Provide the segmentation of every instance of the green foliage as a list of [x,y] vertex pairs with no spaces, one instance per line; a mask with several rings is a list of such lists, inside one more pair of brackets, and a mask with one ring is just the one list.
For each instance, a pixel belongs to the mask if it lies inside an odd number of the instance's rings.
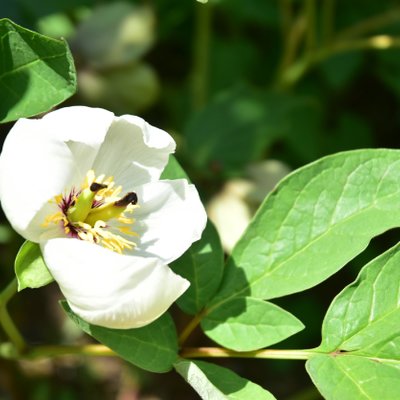
[[304,290],[321,282],[337,271],[358,254],[365,249],[372,237],[400,224],[399,204],[400,200],[398,177],[400,173],[399,152],[395,150],[363,150],[336,154],[323,158],[296,171],[282,181],[263,203],[247,230],[234,249],[229,260],[221,289],[212,303],[219,305],[231,298],[246,295],[251,295],[258,298],[271,299]]
[[254,383],[239,376],[229,370],[216,365],[200,361],[180,360],[174,365],[177,371],[196,391],[202,399],[207,400],[235,400],[251,399],[264,400],[272,400],[276,398],[273,395]]
[[43,259],[39,245],[26,240],[21,247],[15,259],[15,272],[18,282],[18,290],[20,291],[26,288],[38,288],[46,285],[52,282],[53,278],[48,269]]
[[317,350],[328,354],[312,357],[307,363],[307,369],[313,380],[323,395],[328,399],[393,399],[397,397],[399,389],[400,355],[400,299],[399,288],[400,272],[399,268],[400,256],[400,245],[396,246],[372,261],[364,267],[356,281],[344,289],[333,301],[327,313],[323,324],[321,345]]
[[71,54],[65,41],[56,40],[39,34],[21,27],[6,19],[1,19],[0,24],[0,35],[2,39],[0,51],[3,60],[0,64],[0,85],[3,99],[0,103],[0,122],[8,122],[23,117],[29,117],[47,111],[52,107],[60,103],[72,95],[76,89],[76,80],[74,64]]
[[[251,161],[259,160],[267,149],[278,139],[287,138],[289,141],[294,127],[299,128],[304,132],[313,133],[314,115],[306,119],[314,109],[314,104],[306,98],[300,97],[292,97],[276,92],[260,92],[244,87],[240,87],[226,92],[219,96],[201,111],[193,116],[188,125],[186,133],[188,152],[197,156],[191,161],[198,169],[205,169],[216,168],[226,174],[237,174],[245,165]],[[299,125],[303,125],[305,121],[309,129],[301,129]]]
[[175,272],[189,280],[191,284],[188,290],[178,299],[177,303],[182,310],[189,314],[195,314],[201,311],[213,296],[217,290],[221,281],[224,267],[223,260],[223,252],[218,234],[212,223],[209,220],[200,240],[194,243],[186,252],[186,253],[170,265]]
[[277,306],[271,303],[263,301],[259,299],[248,297],[244,298],[238,297],[225,302],[223,307],[219,307],[211,311],[202,322],[202,327],[205,333],[212,339],[224,347],[238,351],[249,351],[259,349],[277,343],[298,332],[304,328],[303,324],[291,314]]
[[151,324],[141,328],[133,329],[113,329],[92,325],[84,321],[73,313],[66,302],[62,302],[62,306],[67,314],[83,331],[110,348],[127,361],[145,370],[153,372],[165,372],[170,370],[177,358],[178,347],[175,326],[170,316],[166,313]]

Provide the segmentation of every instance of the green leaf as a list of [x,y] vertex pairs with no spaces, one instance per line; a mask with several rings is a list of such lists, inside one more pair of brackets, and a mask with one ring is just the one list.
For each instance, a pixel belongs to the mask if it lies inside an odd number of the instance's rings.
[[170,370],[177,359],[178,348],[176,330],[172,319],[169,314],[165,314],[151,324],[141,328],[133,329],[113,329],[92,325],[83,320],[73,313],[66,302],[64,300],[61,304],[67,314],[83,331],[110,348],[127,361],[145,370],[153,372],[165,372]]
[[330,353],[325,355],[313,357],[307,362],[307,369],[313,380],[323,395],[328,399],[396,399],[400,390],[400,294],[399,290],[400,274],[400,246],[399,244],[372,261],[363,268],[356,281],[344,289],[333,301],[324,319],[322,334],[322,345],[316,350]]
[[326,400],[393,400],[399,398],[400,388],[400,370],[399,366],[394,365],[389,362],[385,362],[348,355],[344,356],[326,355],[312,357],[306,364],[307,370],[318,389]]
[[[198,169],[206,171],[217,168],[227,174],[242,173],[242,168],[251,161],[259,160],[267,149],[276,139],[284,137],[291,133],[297,122],[292,118],[302,117],[304,111],[303,107],[305,103],[300,99],[285,95],[271,92],[257,92],[245,87],[240,87],[220,95],[190,120],[186,131],[188,154],[197,156],[191,158],[193,163]],[[302,113],[297,112],[301,109]]]
[[355,282],[344,289],[333,301],[325,317],[322,330],[322,343],[319,349],[327,352],[338,351],[345,351],[372,357],[396,359],[400,369],[400,293],[399,289],[400,275],[400,245],[397,245],[390,250],[373,260],[363,268]]
[[0,88],[2,95],[2,100],[0,104],[0,122],[7,122],[23,117],[29,117],[47,111],[72,95],[76,90],[76,76],[72,56],[65,41],[56,40],[18,26],[8,19],[0,19],[0,36],[2,40],[0,44],[1,61],[0,66]]
[[18,284],[18,292],[26,288],[38,288],[46,285],[52,282],[53,278],[48,269],[44,261],[39,244],[28,241],[25,241],[21,247],[16,257],[14,266]]
[[202,320],[201,325],[207,336],[221,345],[230,349],[238,351],[250,351],[259,349],[277,343],[298,332],[304,328],[304,325],[290,313],[271,303],[261,300],[247,297],[249,298],[235,298],[225,303],[224,307],[217,308],[212,311]]
[[249,296],[266,299],[274,298],[301,291],[316,285],[329,277],[366,248],[371,238],[387,230],[400,225],[400,151],[394,150],[377,149],[345,152],[323,158],[296,171],[283,180],[264,202],[246,231],[233,250],[231,257],[228,261],[220,291],[212,301],[213,307],[221,306],[231,298]]
[[217,231],[209,220],[200,240],[196,242],[177,260],[170,265],[173,270],[178,274],[189,280],[191,284],[189,288],[177,301],[178,306],[185,312],[189,314],[195,314],[201,310],[208,302],[218,289],[222,278],[224,266],[224,256],[220,240]]
[[185,179],[189,180],[188,176],[179,163],[173,155],[170,155],[169,158],[168,162],[161,175],[161,179]]
[[258,385],[239,376],[227,369],[210,363],[200,361],[180,360],[175,365],[176,371],[193,387],[203,400],[256,400],[272,400],[276,398],[273,395]]

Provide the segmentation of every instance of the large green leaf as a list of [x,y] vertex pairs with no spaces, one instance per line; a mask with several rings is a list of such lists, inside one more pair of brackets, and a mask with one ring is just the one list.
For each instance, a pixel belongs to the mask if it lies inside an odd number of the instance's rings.
[[328,354],[311,358],[307,363],[307,369],[318,388],[327,399],[337,400],[348,399],[385,399],[389,400],[397,398],[400,391],[400,278],[400,245],[397,245],[364,267],[356,281],[347,287],[335,298],[328,311],[324,320],[322,334],[322,344],[317,350]]
[[0,122],[12,121],[21,117],[29,117],[47,111],[72,95],[76,89],[76,78],[74,64],[71,54],[65,41],[56,40],[18,26],[8,19],[0,19],[0,26],[0,88],[2,95],[0,106]]
[[18,290],[20,291],[26,288],[38,288],[44,286],[53,281],[53,278],[48,269],[43,259],[39,245],[30,241],[26,241],[21,247],[15,259],[15,271],[18,283]]
[[314,357],[307,362],[307,370],[313,381],[320,391],[326,400],[394,400],[399,398],[400,388],[400,368],[390,363],[383,362],[379,360],[367,359],[351,355],[335,357],[334,355],[321,355]]
[[341,268],[350,260],[366,248],[371,238],[389,229],[400,225],[400,151],[379,149],[353,151],[336,154],[322,159],[297,170],[282,181],[263,203],[247,230],[233,250],[232,255],[228,262],[221,289],[212,302],[213,307],[220,306],[230,298],[248,296],[266,299],[275,298],[307,289],[323,281]]
[[200,240],[196,242],[177,260],[170,265],[173,270],[180,275],[189,280],[191,284],[189,288],[176,302],[182,310],[190,314],[195,314],[201,310],[215,293],[219,286],[222,278],[224,266],[223,253],[222,246],[217,231],[209,220]]
[[258,299],[248,297],[246,298],[235,298],[226,303],[223,307],[219,307],[209,313],[206,318],[202,321],[202,327],[205,333],[212,339],[223,346],[238,351],[250,351],[266,347],[279,342],[296,333],[303,329],[304,325],[290,313],[271,303]]
[[200,361],[180,360],[174,365],[177,372],[193,387],[203,400],[270,400],[276,399],[273,395],[254,383],[243,378],[231,371],[222,367],[209,363]]
[[143,369],[154,372],[165,372],[173,368],[173,364],[177,359],[178,348],[176,330],[172,319],[168,313],[165,314],[151,324],[141,328],[133,329],[111,329],[98,326],[92,325],[83,320],[73,313],[66,302],[62,302],[62,306],[67,314],[83,331],[110,348],[123,358],[133,364]]

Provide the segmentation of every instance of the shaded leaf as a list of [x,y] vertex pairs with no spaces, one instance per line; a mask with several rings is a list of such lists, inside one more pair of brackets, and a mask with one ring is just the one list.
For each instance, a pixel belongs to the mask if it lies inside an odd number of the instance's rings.
[[152,323],[144,327],[135,329],[113,329],[92,325],[83,320],[73,313],[68,306],[67,302],[63,301],[62,306],[67,314],[83,331],[110,348],[127,361],[143,369],[153,372],[165,372],[170,370],[177,358],[178,347],[175,326],[169,314],[164,314],[158,319]]
[[224,256],[220,240],[217,231],[209,220],[200,240],[196,242],[177,260],[173,262],[170,266],[176,273],[189,280],[191,284],[189,288],[177,301],[178,306],[185,312],[191,314],[195,314],[201,310],[215,293],[219,286],[222,278],[224,266],[223,258]]
[[272,400],[276,398],[273,395],[258,385],[239,376],[227,369],[210,363],[200,361],[180,360],[174,365],[177,372],[193,387],[203,400],[227,400],[231,399],[242,400]]
[[0,66],[0,88],[2,95],[2,100],[0,104],[0,122],[12,121],[21,117],[29,117],[46,111],[70,97],[76,91],[76,78],[73,60],[66,42],[47,37],[19,26],[7,19],[1,19],[0,24],[0,35],[2,39],[0,46],[1,61]]
[[48,269],[44,261],[39,244],[28,241],[25,241],[18,253],[15,260],[15,271],[18,283],[18,292],[26,288],[38,288],[46,285],[52,282],[53,278]]

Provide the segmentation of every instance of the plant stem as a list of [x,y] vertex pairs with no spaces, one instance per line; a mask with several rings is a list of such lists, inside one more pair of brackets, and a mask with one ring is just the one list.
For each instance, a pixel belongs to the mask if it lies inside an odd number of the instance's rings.
[[53,357],[68,355],[100,356],[116,356],[116,353],[106,346],[97,344],[89,344],[91,345],[73,346],[63,346],[59,345],[47,346],[39,346],[31,348],[31,350],[22,357],[29,359],[33,359]]
[[18,286],[16,278],[14,278],[10,283],[0,294],[0,323],[4,331],[7,335],[15,347],[18,353],[22,352],[26,347],[26,343],[10,316],[7,309],[7,305],[11,298],[16,294]]
[[322,4],[321,26],[322,32],[322,42],[327,45],[331,40],[333,35],[334,27],[335,4],[335,0],[325,0]]
[[238,352],[222,348],[212,347],[201,347],[197,348],[184,348],[181,352],[181,357],[186,358],[227,358],[242,358],[265,359],[275,359],[298,360],[306,360],[319,353],[315,350],[288,350],[266,349],[254,351],[242,352]]
[[199,110],[205,105],[207,100],[208,84],[209,55],[210,49],[211,26],[212,18],[211,5],[207,4],[196,4],[195,7],[196,12],[195,31],[193,55],[192,80],[192,101],[194,110]]
[[305,9],[304,12],[306,20],[306,53],[311,54],[316,46],[316,23],[315,19],[316,13],[316,5],[315,0],[306,0],[304,4]]
[[7,304],[10,300],[17,292],[18,287],[17,280],[18,279],[14,278],[3,291],[0,292],[0,307],[6,307]]
[[343,30],[335,36],[339,39],[351,38],[354,37],[364,35],[377,30],[392,23],[400,21],[400,8],[397,7],[386,12],[380,15],[377,15],[370,18],[364,20],[348,28]]
[[204,312],[196,315],[183,330],[179,337],[179,345],[182,346],[193,331],[199,324],[204,316]]
[[278,82],[278,87],[287,89],[294,85],[316,64],[334,55],[346,52],[371,49],[374,50],[385,50],[391,48],[400,48],[400,37],[393,37],[386,35],[378,35],[369,38],[349,41],[342,41],[334,43],[327,47],[322,48],[318,51],[314,52],[312,56],[307,56],[302,58],[286,70]]

